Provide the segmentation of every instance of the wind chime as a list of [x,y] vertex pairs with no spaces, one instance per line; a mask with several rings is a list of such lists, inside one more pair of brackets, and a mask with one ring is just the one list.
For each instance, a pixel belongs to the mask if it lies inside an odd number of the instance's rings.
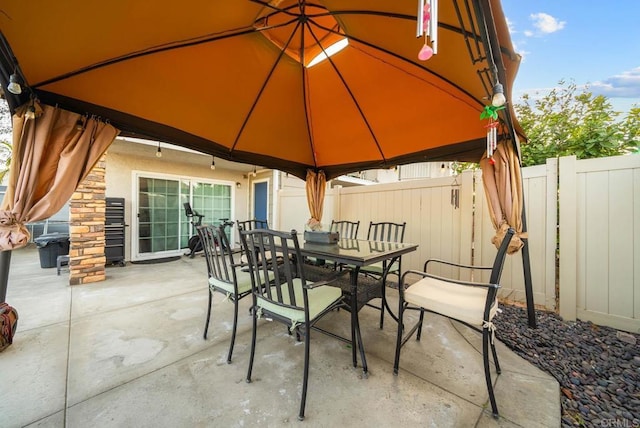
[[[416,37],[424,37],[424,44],[418,54],[418,58],[423,61],[430,59],[435,54],[437,54],[437,42],[438,20],[438,0],[418,0],[417,27],[417,32]],[[431,46],[428,45],[430,41]]]
[[487,130],[486,143],[486,147],[487,157],[490,163],[494,164],[493,155],[494,152],[497,147],[497,128],[499,124],[497,117],[497,111],[495,117],[489,117],[489,123],[485,126]]
[[498,111],[504,109],[504,96],[501,91],[500,93],[503,97],[496,97],[496,87],[500,86],[499,90],[502,90],[502,86],[499,83],[494,86],[494,94],[492,104],[485,106],[480,115],[480,120],[488,119],[489,121],[485,128],[487,129],[486,144],[486,156],[490,164],[496,164],[493,158],[493,154],[497,147],[497,130],[499,126],[499,120]]
[[[458,209],[459,207],[460,185],[458,182],[458,176],[459,172],[456,171],[456,174],[454,178],[454,181],[451,186],[452,187],[451,192],[451,200],[450,202],[454,209]],[[457,166],[454,168],[457,169]]]

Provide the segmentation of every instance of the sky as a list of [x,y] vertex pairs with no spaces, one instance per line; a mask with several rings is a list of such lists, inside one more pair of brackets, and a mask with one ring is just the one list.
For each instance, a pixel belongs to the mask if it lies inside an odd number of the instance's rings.
[[509,25],[515,50],[523,56],[513,89],[513,98],[516,102],[523,93],[533,96],[537,93],[545,94],[562,80],[575,82],[578,86],[587,85],[594,94],[607,96],[616,111],[626,112],[633,106],[640,107],[640,0],[501,0],[502,6]]

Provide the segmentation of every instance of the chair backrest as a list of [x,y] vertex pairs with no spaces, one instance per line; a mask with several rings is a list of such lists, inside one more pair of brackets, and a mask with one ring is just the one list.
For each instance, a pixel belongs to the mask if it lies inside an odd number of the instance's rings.
[[515,233],[515,229],[509,228],[506,232],[498,251],[492,267],[489,283],[494,284],[498,284],[500,280],[506,256],[509,245],[511,240]]
[[[247,231],[241,231],[240,235],[245,252],[248,256],[249,266],[252,277],[252,286],[254,295],[259,296],[279,306],[300,309],[304,306],[308,308],[308,301],[299,301],[300,296],[296,296],[294,290],[294,284],[301,282],[305,283],[304,274],[301,263],[302,259],[296,231],[282,232],[269,229],[256,229]],[[271,282],[272,287],[259,287],[258,284],[266,284]],[[307,295],[303,292],[303,299],[307,300]]]
[[341,239],[357,239],[357,237],[360,221],[353,222],[349,221],[338,221],[332,220],[330,231],[332,232],[337,231]]
[[367,238],[367,240],[401,243],[403,242],[406,223],[380,222],[378,223],[370,222]]
[[224,230],[224,225],[218,226],[204,225],[206,226],[198,226],[197,230],[201,240],[207,265],[208,273],[209,277],[233,285],[237,292],[236,285],[237,281],[233,257],[227,236]]
[[241,229],[246,231],[250,230],[259,229],[269,229],[268,223],[267,220],[249,219],[251,220],[247,220],[243,221],[237,220],[237,225],[242,228]]
[[[238,229],[239,233],[243,231],[259,229],[269,229],[268,222],[265,220],[252,219],[243,221],[237,220]],[[248,261],[245,255],[245,249],[241,244],[240,248],[241,254],[241,262],[244,263]]]

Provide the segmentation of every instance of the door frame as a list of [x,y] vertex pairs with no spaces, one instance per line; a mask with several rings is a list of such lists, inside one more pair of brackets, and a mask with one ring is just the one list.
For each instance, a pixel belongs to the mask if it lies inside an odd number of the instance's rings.
[[255,185],[257,184],[266,182],[267,186],[266,187],[267,191],[266,202],[266,211],[267,221],[270,226],[272,225],[272,221],[270,221],[270,217],[271,193],[270,186],[271,178],[264,178],[260,179],[252,180],[251,187],[251,194],[250,198],[251,206],[250,215],[251,213],[251,218],[256,219],[255,212],[255,194],[256,196]]
[[[139,254],[139,231],[138,222],[139,202],[138,198],[139,192],[139,178],[154,178],[179,181],[186,180],[210,184],[220,184],[229,186],[231,189],[230,212],[231,218],[235,218],[235,211],[236,189],[235,181],[205,178],[204,177],[190,176],[138,170],[133,170],[131,173],[132,196],[131,201],[131,212],[129,221],[131,233],[130,242],[130,261],[139,261],[150,260],[163,257],[180,256],[184,254],[185,249],[170,250],[161,252],[155,252]],[[190,186],[189,197],[189,201],[192,202],[192,190]]]

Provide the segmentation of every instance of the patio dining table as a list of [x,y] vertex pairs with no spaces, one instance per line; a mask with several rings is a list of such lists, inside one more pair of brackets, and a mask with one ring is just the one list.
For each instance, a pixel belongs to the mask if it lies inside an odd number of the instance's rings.
[[[357,343],[362,363],[363,372],[366,376],[368,371],[363,343],[360,332],[357,305],[358,278],[360,269],[364,266],[370,265],[383,260],[395,259],[405,254],[416,250],[419,244],[386,242],[352,239],[340,239],[336,244],[323,244],[312,242],[300,242],[301,254],[306,257],[313,257],[351,266],[350,282],[351,290],[351,321],[352,343]],[[352,349],[353,365],[357,367],[357,352],[354,346]]]

